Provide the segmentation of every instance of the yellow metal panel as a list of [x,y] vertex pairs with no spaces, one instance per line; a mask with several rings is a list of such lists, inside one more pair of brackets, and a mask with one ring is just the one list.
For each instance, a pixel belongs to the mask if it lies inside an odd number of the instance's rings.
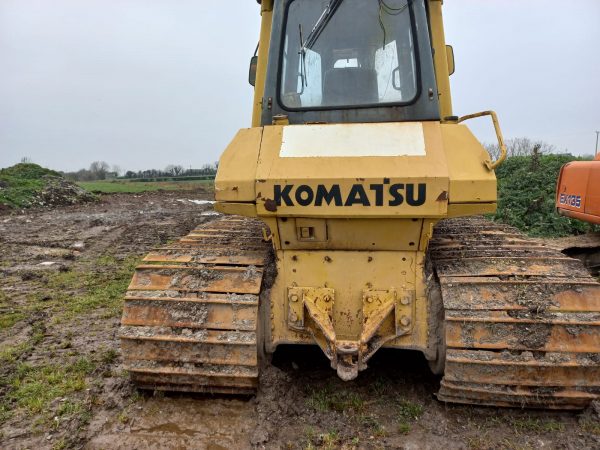
[[[490,158],[485,150],[466,126],[453,124],[441,124],[441,131],[444,147],[446,151],[447,161],[450,178],[449,195],[450,203],[495,203],[497,198],[496,178],[493,172],[487,169],[484,162]],[[487,212],[488,207],[484,206],[482,212]]]
[[461,217],[474,215],[487,214],[492,214],[496,212],[497,208],[497,203],[474,203],[468,204],[462,203],[464,204],[449,204],[448,209],[448,217]]
[[[415,294],[425,292],[416,286],[417,279],[416,268],[422,268],[423,252],[399,252],[329,251],[277,251],[278,278],[270,293],[271,317],[271,337],[267,347],[273,348],[280,343],[300,343],[313,341],[310,335],[290,329],[288,325],[288,288],[295,286],[320,288],[325,287],[335,290],[335,301],[333,305],[332,320],[338,340],[358,340],[362,332],[363,290],[395,290],[399,298],[406,297],[412,298],[415,319],[411,321],[411,333],[396,339],[387,345],[392,347],[415,348],[424,349],[427,345],[427,300]],[[395,325],[391,319],[382,326],[392,329]]]
[[255,186],[256,170],[261,139],[262,132],[262,128],[240,129],[235,137],[225,150],[220,159],[219,168],[215,181],[215,197],[217,201],[246,202],[255,201]]
[[322,222],[325,229],[325,240],[302,241],[297,238],[297,229],[305,223],[307,219],[278,218],[278,226],[282,249],[320,249],[343,250],[359,249],[372,250],[397,250],[414,251],[418,248],[421,231],[422,220],[402,219],[354,219],[350,220],[344,219],[312,219],[313,222]]
[[220,212],[224,214],[228,214],[245,216],[250,217],[257,217],[256,209],[256,205],[253,203],[244,203],[222,202],[215,202],[214,207],[215,211]]
[[336,298],[333,314],[333,322],[339,339],[358,339],[362,330],[362,323],[357,313],[362,310],[362,289],[386,289],[395,288],[399,292],[414,291],[415,275],[411,268],[415,263],[415,253],[405,252],[307,251],[283,251],[284,277],[289,285],[320,287],[326,286],[335,290]]
[[440,109],[440,116],[444,118],[452,115],[452,106],[447,55],[442,14],[442,0],[429,0],[430,25],[432,42],[432,46],[434,50],[434,62],[439,99]]
[[263,0],[261,4],[261,26],[258,53],[258,59],[253,106],[252,123],[253,128],[261,125],[262,104],[264,93],[267,67],[270,44],[270,40],[272,24],[272,18],[273,0]]
[[[446,216],[448,183],[448,172],[439,123],[435,122],[422,122],[426,154],[422,156],[292,157],[280,157],[283,126],[268,126],[264,129],[257,176],[258,215],[298,216],[311,217],[319,216],[340,217],[441,217]],[[299,193],[295,191],[301,186],[307,186],[316,200],[319,185],[328,191],[338,184],[340,192],[341,204],[322,202],[320,206],[315,202],[302,206],[296,200]],[[291,185],[292,205],[276,204],[276,189],[282,190]],[[426,199],[423,204],[411,205],[407,198],[418,198],[419,185],[426,185]],[[398,192],[403,199],[400,204],[393,204],[390,190],[393,185],[403,185]],[[349,202],[360,187],[368,198],[366,202]],[[383,185],[383,201],[378,202],[376,190],[370,186]],[[309,199],[311,194],[304,192]],[[312,125],[300,125],[308,128]]]

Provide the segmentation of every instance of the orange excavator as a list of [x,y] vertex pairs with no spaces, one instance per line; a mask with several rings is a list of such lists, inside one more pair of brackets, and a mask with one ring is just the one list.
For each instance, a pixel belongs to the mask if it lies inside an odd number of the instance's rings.
[[556,204],[557,212],[561,215],[577,219],[596,224],[600,224],[600,153],[595,156],[595,161],[576,161],[565,164],[561,169],[558,180],[556,195]]

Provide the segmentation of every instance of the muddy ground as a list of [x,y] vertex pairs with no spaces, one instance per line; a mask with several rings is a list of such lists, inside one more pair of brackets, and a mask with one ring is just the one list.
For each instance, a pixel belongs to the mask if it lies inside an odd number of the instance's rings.
[[600,448],[600,422],[593,406],[583,413],[521,410],[445,405],[434,400],[439,380],[430,373],[423,358],[418,353],[382,351],[373,358],[369,369],[351,383],[341,383],[317,348],[288,348],[275,354],[272,365],[264,370],[259,393],[253,397],[232,398],[221,396],[175,395],[135,391],[122,368],[117,334],[122,296],[138,258],[153,247],[185,234],[200,222],[214,219],[210,204],[189,201],[210,199],[210,193],[198,192],[162,192],[103,196],[98,203],[0,216],[0,448],[177,449],[314,448],[497,449],[556,448],[575,449]]

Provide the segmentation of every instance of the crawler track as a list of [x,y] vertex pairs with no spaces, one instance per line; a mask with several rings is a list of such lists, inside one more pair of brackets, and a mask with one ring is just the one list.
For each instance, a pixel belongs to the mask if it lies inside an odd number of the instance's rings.
[[460,218],[441,221],[437,226],[430,247],[430,253],[441,287],[445,312],[446,367],[438,399],[448,402],[506,406],[570,409],[581,409],[600,396],[600,285],[588,273],[580,262],[529,240],[514,228],[495,224],[480,218]]
[[120,336],[126,369],[130,372],[132,380],[139,388],[175,391],[228,393],[253,393],[258,384],[258,358],[257,354],[258,310],[263,268],[270,245],[262,241],[260,221],[230,216],[200,226],[178,241],[150,252],[136,269],[125,299]]

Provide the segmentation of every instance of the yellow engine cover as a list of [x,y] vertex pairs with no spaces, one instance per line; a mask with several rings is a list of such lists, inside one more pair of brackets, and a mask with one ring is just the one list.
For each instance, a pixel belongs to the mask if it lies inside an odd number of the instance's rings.
[[490,212],[496,208],[496,180],[493,172],[485,167],[484,162],[489,156],[466,126],[433,122],[404,122],[400,123],[287,125],[241,130],[223,154],[216,180],[217,209],[227,213],[266,217],[339,217],[343,218],[388,217],[440,218],[457,215]]

